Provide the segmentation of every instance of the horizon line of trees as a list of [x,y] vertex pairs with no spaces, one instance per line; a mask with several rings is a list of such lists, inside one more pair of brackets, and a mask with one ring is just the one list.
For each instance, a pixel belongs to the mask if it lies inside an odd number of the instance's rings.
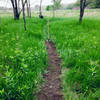
[[[68,10],[68,7],[69,7],[69,9],[77,8],[77,7],[80,8],[80,18],[79,18],[79,22],[81,23],[82,21],[84,14],[86,8],[100,8],[100,0],[77,0],[77,2],[73,4],[69,4],[69,6],[67,7]],[[58,10],[61,7],[61,0],[58,0],[58,2],[57,3],[59,3],[59,5],[55,5],[55,3],[53,5],[49,5],[46,7],[46,9],[48,12],[49,10],[56,10],[56,8],[54,9],[54,7],[57,7]],[[53,1],[57,1],[57,0],[53,0]],[[60,2],[59,1],[60,1]],[[53,6],[54,5],[54,6]]]
[[[23,12],[24,26],[26,31],[26,27],[25,12],[25,5],[27,7],[27,11],[28,17],[32,18],[31,17],[31,13],[30,0],[10,0],[12,4],[12,5],[14,16],[15,21],[16,19],[19,20],[21,12]],[[89,7],[90,8],[100,8],[100,0],[77,0],[77,2],[72,6],[73,8],[78,7],[80,8],[80,16],[79,21],[81,24],[84,15],[85,9],[85,8]],[[53,17],[55,17],[55,10],[59,9],[61,6],[61,1],[63,0],[52,0],[53,4],[53,5],[50,6],[50,5],[46,7],[46,10],[52,10],[53,12]],[[40,0],[40,4],[39,15],[40,18],[43,18],[42,11],[42,4],[43,0]],[[20,5],[21,2],[21,7]]]

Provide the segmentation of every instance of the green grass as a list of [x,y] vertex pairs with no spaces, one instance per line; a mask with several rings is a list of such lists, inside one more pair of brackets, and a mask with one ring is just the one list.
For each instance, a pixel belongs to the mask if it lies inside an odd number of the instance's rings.
[[[61,17],[60,18],[50,19],[50,39],[56,44],[57,50],[61,57],[62,61],[63,70],[62,71],[62,76],[63,90],[66,100],[99,100],[100,96],[100,41],[100,29],[99,27],[100,25],[99,10],[86,10],[85,17],[82,24],[80,25],[78,21],[79,11],[77,10],[69,10],[61,13],[62,12],[57,11],[56,16]],[[0,100],[33,100],[35,99],[35,95],[40,88],[40,85],[43,80],[42,79],[41,74],[45,71],[47,64],[47,54],[45,44],[45,39],[47,39],[47,32],[46,19],[41,20],[38,18],[34,17],[30,19],[26,18],[27,26],[27,30],[25,33],[24,29],[23,20],[18,21],[14,21],[12,17],[6,17],[9,15],[2,15],[1,19],[0,30]],[[42,12],[47,16],[52,15],[51,12]],[[62,18],[62,17],[68,17],[66,18]],[[36,13],[35,16],[37,15]]]
[[[92,20],[88,18],[89,19],[84,19],[82,24],[81,25],[78,23],[78,19],[68,18],[58,18],[54,20],[51,20],[50,27],[50,34],[51,40],[55,42],[57,47],[58,52],[59,52],[62,59],[62,65],[64,70],[63,79],[63,83],[64,91],[66,96],[66,100],[85,100],[85,98],[89,98],[86,100],[92,100],[93,97],[93,100],[99,100],[100,98],[100,58],[100,27],[99,29],[100,24],[100,20]],[[78,97],[76,96],[76,99],[72,97],[76,95],[75,94],[71,93],[70,90],[79,95]],[[80,97],[82,98],[79,99],[79,96]]]
[[41,20],[38,18],[26,19],[27,23],[27,30],[25,33],[24,28],[23,21],[21,18],[20,21],[14,21],[12,17],[7,18],[2,17],[2,22],[0,26],[0,100],[34,100],[36,94],[35,93],[39,90],[40,84],[42,81],[42,79],[41,74],[43,73],[47,66],[47,54],[45,45],[45,41],[43,39],[43,29],[47,19]]

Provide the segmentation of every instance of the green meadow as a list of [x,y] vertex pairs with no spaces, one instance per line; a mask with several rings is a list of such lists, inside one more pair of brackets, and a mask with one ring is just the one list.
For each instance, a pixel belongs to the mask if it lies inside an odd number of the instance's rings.
[[27,27],[28,28],[27,31],[24,31],[23,22],[22,18],[20,21],[14,21],[13,18],[2,18],[2,23],[0,27],[0,98],[1,98],[0,100],[13,100],[11,99],[18,100],[32,100],[35,96],[36,91],[40,90],[39,89],[40,84],[42,81],[42,76],[41,74],[43,73],[47,66],[47,54],[45,45],[45,41],[43,39],[43,29],[46,21],[45,20],[41,20],[37,18],[27,19],[25,20],[28,22]]
[[[66,100],[100,100],[100,25],[99,10],[87,10],[86,11],[82,24],[79,24],[78,18],[79,14],[79,11],[76,11],[77,16],[76,14],[75,16],[75,12],[71,11],[66,11],[68,15],[60,17],[59,12],[56,18],[49,18],[50,20],[50,41],[54,42],[56,45],[57,51],[59,54],[62,61],[62,73],[61,78],[62,82],[63,92],[64,95]],[[15,21],[12,16],[8,15],[4,16],[2,15],[1,19],[0,28],[0,100],[35,100],[35,96],[36,94],[40,89],[40,84],[44,81],[41,74],[45,73],[48,65],[48,55],[46,49],[45,42],[48,38],[48,27],[47,23],[48,17],[43,18],[45,19],[40,19],[33,14],[34,17],[30,18],[26,18],[27,27],[27,31],[24,30],[24,28],[23,19],[17,20]],[[49,16],[50,12],[44,12],[45,16]],[[95,15],[93,16],[91,15],[93,11]]]
[[[50,27],[51,38],[54,43],[56,44],[58,52],[60,55],[62,59],[63,73],[62,77],[63,85],[64,92],[66,96],[66,100],[85,100],[85,98],[85,97],[89,97],[86,100],[92,100],[91,97],[93,97],[93,100],[99,100],[100,99],[100,59],[100,27],[99,29],[100,24],[100,20],[93,20],[88,18],[84,19],[82,24],[80,25],[77,19],[70,18],[60,19],[59,18],[54,21],[51,22]],[[80,97],[77,97],[73,98],[75,96],[74,92]],[[73,93],[69,90],[71,89],[73,92]],[[83,94],[84,96],[84,97],[82,96]],[[97,99],[98,97],[99,99]]]

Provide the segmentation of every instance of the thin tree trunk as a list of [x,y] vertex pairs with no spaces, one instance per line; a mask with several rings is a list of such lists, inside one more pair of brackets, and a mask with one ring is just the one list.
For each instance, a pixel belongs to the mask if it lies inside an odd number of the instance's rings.
[[50,24],[49,20],[48,18],[48,42],[50,38],[50,33],[49,30],[50,32],[49,25]]
[[41,10],[42,6],[41,8],[42,4],[42,0],[40,2],[40,9],[39,13],[40,11],[40,16],[42,16],[42,11]]
[[31,17],[31,11],[30,4],[30,0],[27,0],[27,14],[30,19]]
[[31,19],[31,11],[30,0],[29,1],[29,15]]
[[15,10],[14,1],[12,0],[11,1],[13,9],[14,18],[15,20]]
[[83,18],[84,12],[86,5],[86,0],[80,0],[80,17],[79,22],[81,23]]
[[80,21],[79,19],[80,23],[82,22],[83,12],[83,0],[80,0]]
[[0,18],[0,28],[1,26],[1,16]]
[[26,24],[25,13],[25,6],[23,2],[23,0],[22,0],[22,4],[23,14],[24,26],[26,32]]
[[53,4],[53,19],[55,16],[55,8]]
[[27,16],[29,17],[30,16],[29,13],[29,1],[27,0],[27,4],[26,2],[27,6]]
[[18,11],[20,11],[20,0],[18,0]]
[[53,19],[55,16],[55,0],[53,0]]

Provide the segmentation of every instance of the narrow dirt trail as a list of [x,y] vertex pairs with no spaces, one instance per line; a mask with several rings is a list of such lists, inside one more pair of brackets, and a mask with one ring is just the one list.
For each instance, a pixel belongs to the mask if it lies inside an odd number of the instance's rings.
[[63,96],[61,90],[62,92],[61,83],[60,77],[61,73],[61,61],[58,54],[56,53],[56,49],[54,44],[51,42],[46,42],[47,49],[48,53],[49,64],[48,69],[48,73],[47,73],[43,75],[45,82],[45,83],[41,85],[41,89],[38,95],[37,96],[37,100],[64,100]]

